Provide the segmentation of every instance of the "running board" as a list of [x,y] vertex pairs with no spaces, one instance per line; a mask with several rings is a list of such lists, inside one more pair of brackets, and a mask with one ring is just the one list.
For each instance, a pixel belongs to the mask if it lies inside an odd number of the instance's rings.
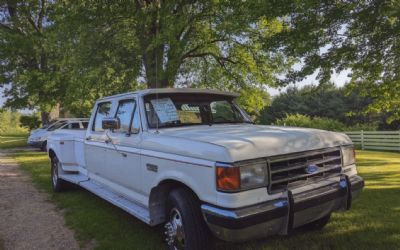
[[88,176],[85,175],[81,173],[62,173],[64,174],[59,174],[59,178],[60,178],[66,181],[79,185],[80,182],[88,181],[89,180]]
[[106,200],[116,206],[120,208],[139,219],[147,224],[152,225],[152,220],[150,219],[150,215],[148,209],[137,203],[127,199],[124,197],[116,193],[105,187],[93,182],[89,180],[87,181],[79,182],[78,185],[84,188],[96,195]]

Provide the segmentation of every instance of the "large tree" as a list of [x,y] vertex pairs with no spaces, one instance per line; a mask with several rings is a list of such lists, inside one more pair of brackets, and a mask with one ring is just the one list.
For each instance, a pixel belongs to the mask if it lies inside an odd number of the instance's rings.
[[[390,111],[393,119],[400,116],[399,91],[391,91],[399,87],[399,1],[352,1],[278,0],[268,1],[254,0],[240,1],[218,0],[184,0],[78,1],[49,1],[43,0],[5,1],[1,3],[0,50],[0,83],[13,83],[8,95],[13,97],[8,104],[15,106],[35,106],[46,112],[58,102],[63,102],[63,106],[84,115],[94,99],[100,96],[144,87],[199,86],[256,93],[266,85],[276,86],[298,81],[318,70],[318,81],[327,82],[334,71],[350,69],[352,73],[351,84],[373,99],[370,109],[376,111]],[[300,71],[286,72],[297,59],[302,61]]]
[[[110,47],[116,40],[125,52],[118,56],[132,59],[131,67],[137,69],[139,80],[145,81],[148,87],[171,87],[177,84],[189,84],[207,81],[206,76],[197,73],[205,73],[214,80],[223,76],[226,86],[234,85],[244,87],[250,84],[259,85],[272,85],[276,83],[277,74],[282,73],[291,62],[278,50],[274,50],[267,44],[270,38],[285,28],[279,18],[278,14],[257,1],[216,1],[202,0],[192,1],[174,0],[170,1],[154,0],[138,0],[134,1],[116,1],[105,5],[99,1],[71,2],[64,7],[65,13],[63,21],[76,28],[70,37],[75,37],[78,44],[74,48],[79,51],[78,46],[87,44],[94,45],[92,49],[85,47],[90,53],[98,58],[102,58],[103,49],[112,54],[118,54],[118,47]],[[215,86],[224,85],[224,83],[215,83]],[[264,12],[258,9],[264,7]],[[97,37],[94,42],[91,37]]]
[[292,13],[285,20],[285,24],[290,27],[277,35],[275,41],[284,50],[286,55],[302,58],[303,63],[300,70],[294,71],[287,75],[285,82],[296,82],[318,70],[318,81],[323,82],[328,82],[335,71],[350,70],[350,83],[353,89],[357,89],[365,96],[372,98],[373,102],[368,107],[367,111],[378,112],[391,112],[388,122],[400,118],[400,91],[396,91],[400,86],[400,1],[387,0],[353,1],[342,0],[337,1],[325,0],[321,1],[297,1],[292,8]]
[[165,1],[158,0],[150,1],[117,1],[106,4],[99,1],[64,2],[55,9],[54,28],[57,32],[57,40],[60,44],[60,64],[66,84],[65,106],[76,113],[86,115],[94,99],[100,96],[146,87],[152,88],[159,87],[185,86],[214,88],[237,91],[246,96],[256,97],[248,110],[255,115],[268,103],[268,97],[263,91],[264,86],[277,86],[279,74],[283,74],[293,62],[280,51],[274,49],[275,44],[269,42],[274,36],[286,28],[279,18],[280,12],[275,11],[273,6],[267,6],[261,1],[185,1],[181,0]]
[[12,84],[6,91],[6,97],[13,97],[7,100],[6,105],[16,108],[37,107],[42,111],[42,122],[46,122],[49,118],[49,113],[56,105],[60,100],[62,92],[62,86],[60,86],[59,76],[55,62],[55,48],[51,41],[51,6],[53,5],[51,1],[43,0],[39,1],[1,1],[0,6],[0,85]]

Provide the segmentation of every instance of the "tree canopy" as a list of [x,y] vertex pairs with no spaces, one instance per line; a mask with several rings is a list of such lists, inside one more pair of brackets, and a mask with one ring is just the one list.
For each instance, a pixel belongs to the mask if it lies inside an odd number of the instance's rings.
[[246,108],[256,115],[268,101],[265,92],[265,86],[277,87],[296,82],[318,71],[318,80],[323,84],[330,80],[332,73],[348,69],[351,73],[350,86],[360,94],[368,97],[371,101],[367,107],[370,112],[387,112],[389,122],[400,117],[400,91],[391,91],[400,87],[399,70],[400,5],[398,1],[384,0],[380,1],[276,0],[269,1],[257,0],[236,1],[222,0],[168,0],[88,1],[0,0],[0,85],[12,83],[12,88],[5,94],[10,98],[6,105],[14,107],[36,107],[42,111],[42,118],[57,105],[80,116],[87,115],[94,100],[101,96],[148,87],[188,86],[213,88],[240,92],[250,100]]

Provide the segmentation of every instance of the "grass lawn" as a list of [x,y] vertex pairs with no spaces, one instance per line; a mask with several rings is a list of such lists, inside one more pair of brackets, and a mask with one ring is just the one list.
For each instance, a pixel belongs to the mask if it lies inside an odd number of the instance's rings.
[[[360,198],[353,204],[353,208],[345,213],[335,213],[331,221],[322,232],[298,232],[290,236],[278,236],[256,241],[238,244],[218,243],[217,249],[371,249],[400,249],[400,154],[368,151],[358,151],[357,156],[360,175],[365,178],[366,186]],[[67,225],[76,232],[76,236],[82,246],[93,244],[98,249],[164,249],[163,238],[161,227],[151,228],[133,217],[84,190],[78,189],[67,192],[55,194],[51,192],[49,162],[47,156],[40,152],[20,152],[15,155],[16,160],[21,164],[24,170],[30,173],[39,188],[50,193],[53,201],[64,211]]]
[[28,135],[22,134],[18,134],[16,135],[0,135],[0,149],[13,148],[22,147],[27,145],[27,139]]

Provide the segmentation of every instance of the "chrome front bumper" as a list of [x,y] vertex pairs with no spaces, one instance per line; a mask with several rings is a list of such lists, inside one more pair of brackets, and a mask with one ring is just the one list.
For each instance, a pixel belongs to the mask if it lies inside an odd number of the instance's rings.
[[285,197],[249,207],[237,209],[225,209],[206,204],[201,205],[204,218],[210,229],[216,237],[228,241],[239,241],[279,234],[286,234],[293,229],[301,226],[321,218],[334,211],[350,209],[353,199],[358,196],[364,186],[364,182],[362,178],[358,176],[353,176],[349,178],[343,175],[338,182],[303,192],[297,192],[287,191]]

